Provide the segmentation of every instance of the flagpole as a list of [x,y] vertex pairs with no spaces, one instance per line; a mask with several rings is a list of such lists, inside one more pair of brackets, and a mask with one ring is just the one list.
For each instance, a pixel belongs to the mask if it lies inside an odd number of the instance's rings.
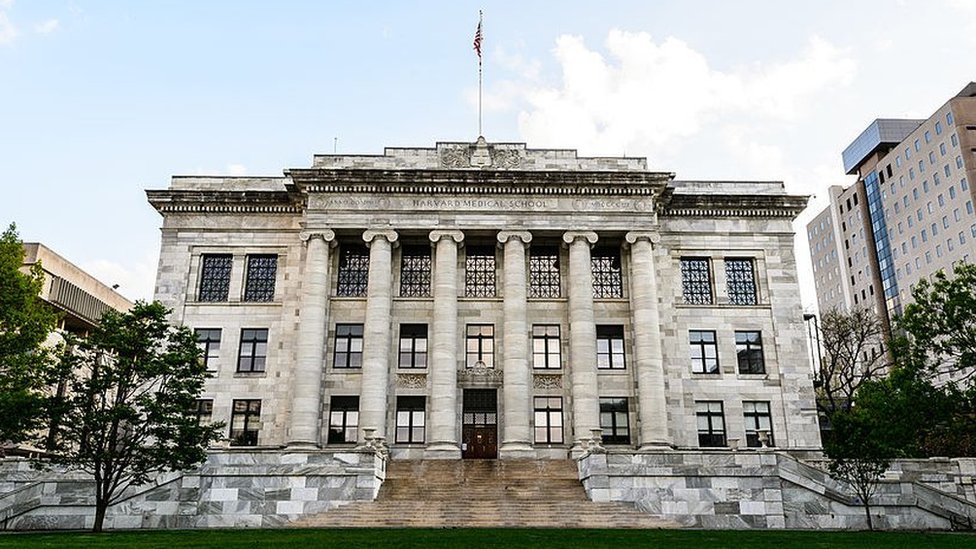
[[482,101],[483,79],[482,58],[481,49],[483,14],[482,10],[479,10],[478,39],[478,59],[479,63],[478,68],[479,69],[478,76],[479,93],[478,98],[478,135],[479,137],[483,136],[482,129]]

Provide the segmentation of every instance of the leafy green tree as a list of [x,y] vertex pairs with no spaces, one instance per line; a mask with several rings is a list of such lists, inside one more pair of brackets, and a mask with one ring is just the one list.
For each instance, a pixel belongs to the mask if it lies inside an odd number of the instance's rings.
[[24,248],[17,234],[15,225],[11,224],[0,236],[0,446],[6,442],[21,443],[41,426],[43,405],[46,395],[44,391],[51,362],[51,353],[43,345],[57,324],[57,314],[38,296],[43,287],[44,275],[40,264],[35,263],[27,273],[21,271],[25,256]]
[[77,340],[61,362],[61,374],[69,378],[67,396],[52,400],[50,416],[59,420],[61,426],[57,440],[57,452],[52,462],[92,474],[95,484],[96,509],[94,531],[101,532],[107,508],[118,501],[128,487],[146,482],[160,472],[191,468],[205,460],[207,446],[220,438],[221,425],[199,425],[193,411],[207,375],[195,337],[187,327],[171,327],[167,321],[168,310],[160,303],[138,302],[128,313],[105,312],[99,325],[87,338]]

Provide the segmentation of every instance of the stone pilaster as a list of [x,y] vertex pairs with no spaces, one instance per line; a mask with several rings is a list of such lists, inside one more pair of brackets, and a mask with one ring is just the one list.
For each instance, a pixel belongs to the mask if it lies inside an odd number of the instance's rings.
[[504,293],[504,317],[502,333],[503,349],[503,423],[502,444],[499,451],[500,458],[535,458],[530,429],[532,373],[530,369],[527,318],[527,295],[526,246],[532,239],[531,233],[524,231],[500,231],[496,237],[503,247],[504,261],[503,289]]
[[364,429],[375,429],[375,436],[382,441],[386,432],[391,339],[392,273],[392,248],[398,237],[394,230],[371,230],[364,231],[363,238],[370,250],[367,296],[364,328],[361,401],[360,406],[360,427]]
[[459,435],[457,418],[458,312],[458,291],[457,276],[458,246],[463,240],[463,232],[456,230],[435,230],[430,233],[429,237],[434,246],[433,296],[434,310],[430,336],[431,416],[429,420],[429,441],[424,457],[436,459],[460,459]]
[[563,234],[563,240],[569,247],[569,285],[570,365],[573,401],[573,424],[574,454],[581,453],[589,444],[593,431],[599,428],[599,410],[597,390],[596,353],[596,337],[593,304],[591,261],[591,246],[597,242],[597,235],[593,232],[570,231]]
[[638,384],[639,442],[641,449],[659,448],[671,446],[668,428],[664,366],[663,362],[656,272],[654,262],[654,246],[661,238],[656,232],[630,232],[625,235],[626,242],[630,244],[631,288],[631,306],[636,376]]
[[296,347],[296,361],[292,381],[292,402],[288,442],[288,447],[313,447],[320,444],[322,407],[321,398],[326,336],[330,253],[330,245],[336,237],[331,229],[304,232],[300,235],[307,247],[303,276],[299,323]]

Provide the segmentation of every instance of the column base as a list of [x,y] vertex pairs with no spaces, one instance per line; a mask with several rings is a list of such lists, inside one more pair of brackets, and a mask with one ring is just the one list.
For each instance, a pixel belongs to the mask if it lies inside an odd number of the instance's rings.
[[674,446],[668,442],[664,441],[650,441],[639,446],[638,452],[652,452],[669,451],[674,449]]
[[303,451],[316,450],[321,449],[321,445],[316,442],[310,441],[291,441],[286,443],[285,450],[292,451]]
[[523,441],[510,441],[508,442],[503,442],[499,450],[499,459],[534,459],[538,456],[531,444]]
[[459,445],[455,442],[436,442],[428,445],[424,450],[423,459],[442,460],[456,460],[461,459],[461,451]]

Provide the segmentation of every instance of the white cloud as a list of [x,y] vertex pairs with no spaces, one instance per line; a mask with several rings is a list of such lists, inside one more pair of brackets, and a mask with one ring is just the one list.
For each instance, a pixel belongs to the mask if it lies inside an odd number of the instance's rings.
[[149,300],[153,299],[158,260],[154,253],[146,255],[142,260],[136,260],[132,263],[120,263],[104,259],[98,259],[84,263],[81,268],[105,284],[111,286],[118,284],[117,292],[132,300],[142,299]]
[[55,31],[59,28],[59,21],[56,19],[50,19],[43,22],[37,24],[33,27],[36,33],[45,35]]
[[[18,37],[20,33],[7,16],[7,14],[0,10],[0,45],[9,44],[13,42]],[[1,4],[0,8],[4,7]]]

